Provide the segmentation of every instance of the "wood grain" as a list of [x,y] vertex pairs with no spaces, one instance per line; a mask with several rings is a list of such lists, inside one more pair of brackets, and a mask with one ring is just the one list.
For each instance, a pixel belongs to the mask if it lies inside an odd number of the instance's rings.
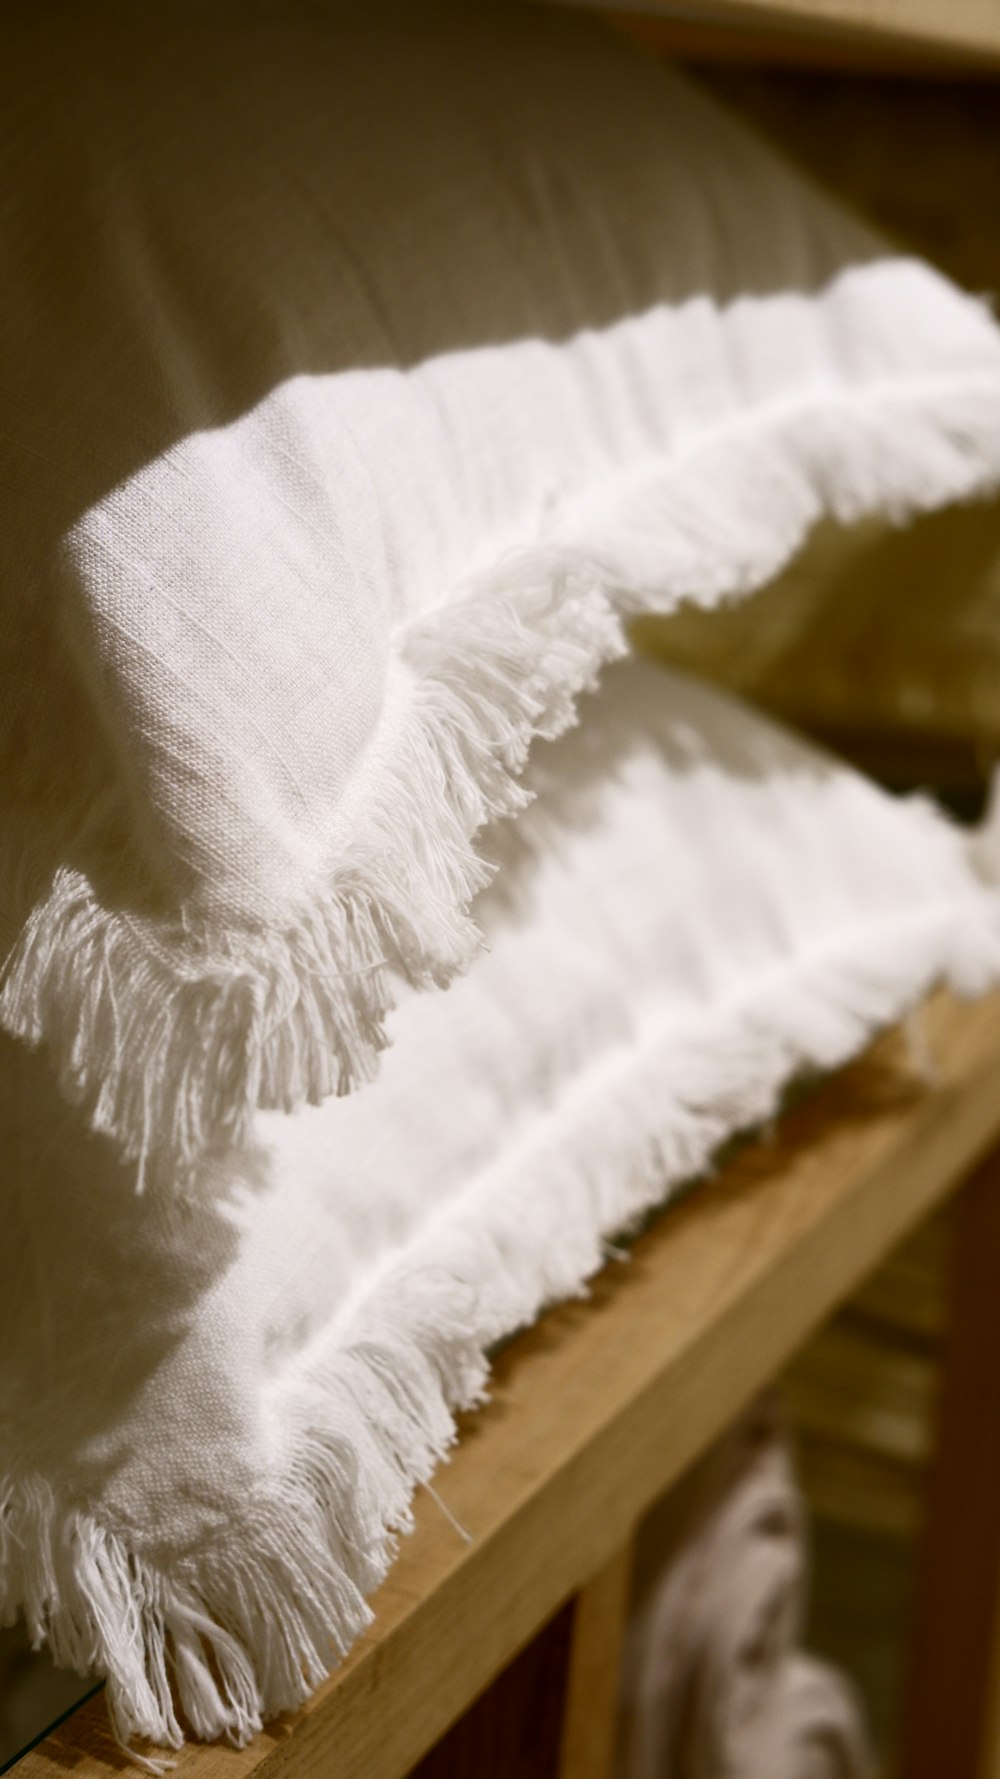
[[612,1556],[578,1594],[574,1610],[573,1633],[557,1779],[612,1779],[617,1727],[622,1651],[632,1572],[633,1545],[631,1539]]
[[[469,1422],[451,1465],[435,1482],[440,1494],[473,1538],[467,1545],[426,1495],[417,1503],[417,1525],[376,1601],[377,1623],[352,1654],[291,1723],[276,1723],[244,1750],[187,1746],[176,1762],[177,1779],[330,1779],[401,1779],[530,1639],[627,1541],[639,1516],[688,1467],[821,1321],[1000,1137],[1000,998],[963,1007],[942,996],[927,1009],[927,1032],[940,1068],[936,1086],[917,1085],[902,1072],[900,1041],[887,1039],[866,1060],[830,1082],[783,1120],[772,1141],[750,1145],[715,1179],[666,1213],[636,1245],[629,1262],[605,1269],[587,1302],[555,1309],[499,1355],[492,1403]],[[17,1779],[101,1779],[125,1766],[103,1729],[100,1701],[93,1702],[23,1759]]]
[[660,22],[660,42],[677,54],[695,37],[694,52],[706,54],[708,34],[715,29],[721,57],[748,56],[755,37],[765,57],[773,39],[780,59],[791,59],[789,46],[803,44],[813,65],[821,65],[827,52],[835,65],[843,65],[843,48],[876,56],[880,66],[890,65],[897,56],[909,61],[997,66],[1000,62],[1000,14],[994,0],[700,0],[595,0],[605,11],[642,15],[648,35],[650,19]]

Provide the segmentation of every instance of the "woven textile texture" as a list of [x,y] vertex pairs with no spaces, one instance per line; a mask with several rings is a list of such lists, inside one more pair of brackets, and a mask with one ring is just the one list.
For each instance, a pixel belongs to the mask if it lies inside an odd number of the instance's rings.
[[454,1438],[454,1414],[483,1400],[491,1347],[582,1286],[620,1236],[706,1169],[728,1138],[771,1117],[790,1081],[843,1062],[940,979],[970,993],[1000,980],[1000,903],[971,842],[923,801],[899,801],[713,690],[641,662],[613,666],[575,731],[533,750],[527,779],[537,798],[517,823],[496,823],[485,842],[498,874],[474,910],[489,945],[448,991],[401,988],[379,1079],[355,1094],[291,1113],[258,1113],[249,1143],[205,1160],[185,1191],[136,1194],[136,1171],[64,1101],[43,1054],[4,1038],[0,1116],[6,1162],[5,1240],[0,1249],[0,1618],[20,1610],[60,1663],[105,1673],[117,1734],[177,1743],[182,1719],[200,1736],[244,1739],[265,1716],[295,1706],[370,1619],[367,1598],[385,1572],[415,1488],[428,1478]]
[[6,644],[0,664],[0,761],[5,841],[0,917],[2,1028],[44,1051],[64,1093],[149,1181],[172,1188],[213,1152],[250,1139],[255,1113],[344,1093],[373,1076],[397,982],[425,988],[467,966],[480,940],[469,905],[488,877],[476,834],[522,801],[519,777],[531,737],[556,735],[602,664],[621,651],[621,616],[738,595],[772,576],[820,516],[905,515],[995,486],[1000,465],[1000,334],[981,306],[850,219],[698,92],[589,21],[537,6],[178,0],[137,8],[131,0],[17,0],[5,14],[0,173],[0,583]]

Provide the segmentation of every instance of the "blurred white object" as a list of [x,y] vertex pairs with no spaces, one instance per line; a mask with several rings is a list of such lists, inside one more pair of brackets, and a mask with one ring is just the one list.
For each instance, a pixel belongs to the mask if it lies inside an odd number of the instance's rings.
[[807,1567],[803,1501],[796,1484],[788,1445],[768,1404],[758,1406],[709,1456],[666,1507],[658,1531],[667,1546],[646,1576],[627,1645],[624,1679],[624,1744],[619,1779],[869,1779],[875,1768],[858,1700],[845,1677],[799,1651]]

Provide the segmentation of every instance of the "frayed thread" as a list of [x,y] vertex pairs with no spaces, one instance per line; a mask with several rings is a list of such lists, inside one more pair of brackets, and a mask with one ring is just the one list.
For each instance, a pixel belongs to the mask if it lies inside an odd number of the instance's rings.
[[35,1643],[48,1642],[56,1663],[105,1675],[112,1729],[124,1746],[139,1737],[166,1748],[181,1746],[184,1724],[200,1739],[245,1743],[267,1718],[299,1706],[373,1618],[366,1599],[382,1580],[411,1517],[411,1500],[455,1441],[455,1414],[485,1400],[491,1347],[555,1302],[579,1294],[605,1261],[608,1242],[634,1229],[679,1186],[703,1174],[728,1138],[767,1122],[794,1076],[843,1064],[941,978],[962,992],[979,992],[1000,981],[1000,921],[994,895],[962,897],[870,932],[846,954],[834,950],[770,974],[734,1003],[708,1014],[661,1018],[596,1062],[526,1132],[517,1151],[480,1176],[400,1254],[337,1337],[312,1346],[269,1397],[289,1457],[281,1473],[236,1507],[223,1535],[178,1554],[142,1549],[84,1509],[64,1505],[47,1482],[28,1476],[0,1485],[0,1622],[23,1610]]
[[623,652],[622,619],[642,611],[669,611],[685,599],[709,605],[761,585],[782,567],[824,513],[850,522],[875,511],[897,517],[986,493],[1000,483],[1000,383],[981,374],[900,388],[889,383],[759,412],[708,434],[683,454],[656,460],[557,516],[544,542],[509,554],[456,599],[398,632],[390,688],[391,730],[362,800],[338,822],[337,861],[287,925],[148,918],[103,906],[85,875],[62,868],[26,924],[5,966],[0,1021],[13,1036],[46,1046],[63,1091],[147,1178],[183,1183],[211,1148],[244,1144],[256,1109],[286,1110],[355,1089],[376,1071],[396,976],[416,986],[445,982],[467,965],[481,941],[469,906],[488,876],[474,837],[489,821],[516,812],[526,799],[518,780],[534,737],[555,737],[573,721],[576,701],[606,662]]

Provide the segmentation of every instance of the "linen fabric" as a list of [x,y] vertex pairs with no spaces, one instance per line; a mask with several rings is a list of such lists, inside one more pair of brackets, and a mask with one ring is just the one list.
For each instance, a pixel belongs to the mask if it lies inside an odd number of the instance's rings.
[[622,1674],[624,1734],[617,1769],[619,1779],[812,1779],[874,1779],[876,1767],[859,1701],[846,1677],[801,1649],[807,1574],[805,1505],[796,1481],[790,1445],[772,1402],[764,1400],[754,1407],[655,1514],[640,1540],[637,1563],[644,1589],[631,1617]]
[[0,1617],[21,1610],[60,1663],[105,1673],[116,1733],[178,1743],[183,1719],[198,1736],[246,1738],[265,1716],[293,1707],[369,1620],[366,1598],[386,1571],[415,1486],[428,1478],[454,1438],[454,1414],[483,1400],[490,1348],[587,1281],[616,1239],[706,1169],[723,1143],[771,1116],[796,1077],[837,1066],[940,979],[972,992],[1000,979],[1000,901],[986,874],[988,836],[972,842],[924,801],[895,801],[843,766],[698,683],[635,660],[611,668],[576,730],[533,750],[527,781],[536,798],[517,823],[497,822],[486,838],[497,876],[474,910],[489,945],[446,993],[401,987],[381,1074],[361,1092],[292,1114],[258,1113],[249,1146],[214,1154],[184,1192],[136,1194],[136,1170],[65,1101],[43,1054],[4,1038],[0,1116],[8,1180],[0,1271]]
[[466,967],[480,939],[468,905],[488,875],[475,836],[491,817],[516,809],[528,741],[560,731],[601,664],[621,650],[621,615],[737,595],[771,577],[819,516],[901,515],[983,491],[1000,471],[1000,336],[983,308],[852,220],[686,83],[587,21],[538,6],[175,0],[138,9],[128,0],[22,0],[5,15],[0,298],[0,580],[5,631],[0,736],[6,866],[0,903],[3,1028],[45,1051],[64,1092],[148,1179],[175,1184],[213,1150],[248,1140],[254,1114],[344,1092],[373,1075],[396,980],[424,987]]

